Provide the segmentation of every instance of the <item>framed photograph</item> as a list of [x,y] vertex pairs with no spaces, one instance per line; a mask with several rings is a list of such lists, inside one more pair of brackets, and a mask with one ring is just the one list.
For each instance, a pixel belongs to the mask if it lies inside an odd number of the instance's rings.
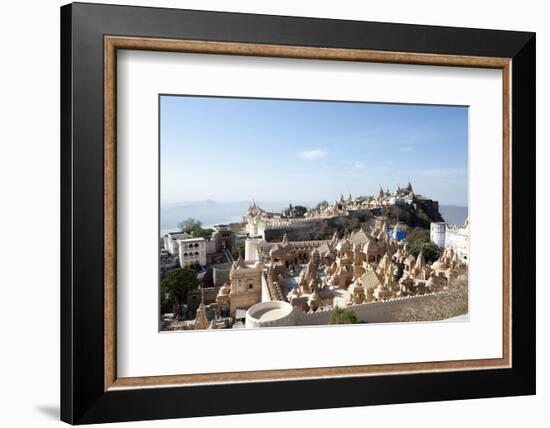
[[61,7],[61,154],[62,158],[61,419],[76,424],[535,394],[535,37],[534,33],[75,3]]

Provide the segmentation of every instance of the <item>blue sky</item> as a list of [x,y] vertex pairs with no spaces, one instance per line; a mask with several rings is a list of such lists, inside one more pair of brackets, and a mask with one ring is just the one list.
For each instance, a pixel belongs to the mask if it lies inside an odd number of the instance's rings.
[[367,195],[378,191],[380,185],[391,190],[410,181],[417,192],[437,200],[442,204],[468,206],[468,108],[461,107],[360,103],[168,96],[163,95],[160,102],[161,204],[210,199],[221,202],[250,200],[304,203],[336,199],[340,194]]

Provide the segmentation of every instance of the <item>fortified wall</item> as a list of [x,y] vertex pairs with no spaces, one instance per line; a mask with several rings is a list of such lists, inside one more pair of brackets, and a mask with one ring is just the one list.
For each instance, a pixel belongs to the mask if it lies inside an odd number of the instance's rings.
[[269,242],[280,242],[285,232],[290,241],[304,241],[330,239],[336,231],[340,236],[347,231],[358,229],[363,226],[372,226],[376,218],[384,217],[389,226],[399,222],[413,228],[430,228],[430,223],[443,221],[439,208],[438,202],[430,199],[421,199],[410,205],[395,205],[387,207],[348,211],[347,215],[328,218],[305,219],[299,222],[294,221],[290,222],[281,221],[265,229],[265,240]]
[[[435,293],[433,294],[419,295],[389,299],[389,300],[366,303],[355,305],[347,305],[346,308],[352,310],[355,314],[359,322],[378,323],[404,321],[397,316],[405,310],[412,310],[417,311],[425,307],[431,306],[438,297]],[[329,323],[332,309],[330,306],[315,312],[308,312],[298,311],[295,318],[297,325],[325,325]]]

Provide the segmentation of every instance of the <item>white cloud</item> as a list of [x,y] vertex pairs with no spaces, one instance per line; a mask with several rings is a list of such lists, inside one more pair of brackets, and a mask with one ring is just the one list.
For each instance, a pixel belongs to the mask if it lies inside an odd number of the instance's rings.
[[327,156],[328,154],[328,150],[324,149],[313,149],[309,150],[306,150],[298,153],[298,156],[303,159],[310,160],[314,160],[323,158]]
[[360,161],[356,161],[355,163],[354,161],[353,168],[356,169],[365,169],[366,167],[365,163]]

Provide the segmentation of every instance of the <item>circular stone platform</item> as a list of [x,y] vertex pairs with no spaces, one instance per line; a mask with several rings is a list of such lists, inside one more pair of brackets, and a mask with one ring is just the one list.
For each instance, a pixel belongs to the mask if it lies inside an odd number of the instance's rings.
[[269,327],[288,326],[295,325],[294,316],[294,310],[293,306],[286,302],[280,301],[273,301],[271,302],[263,302],[256,304],[249,308],[246,314],[246,327],[249,328]]

